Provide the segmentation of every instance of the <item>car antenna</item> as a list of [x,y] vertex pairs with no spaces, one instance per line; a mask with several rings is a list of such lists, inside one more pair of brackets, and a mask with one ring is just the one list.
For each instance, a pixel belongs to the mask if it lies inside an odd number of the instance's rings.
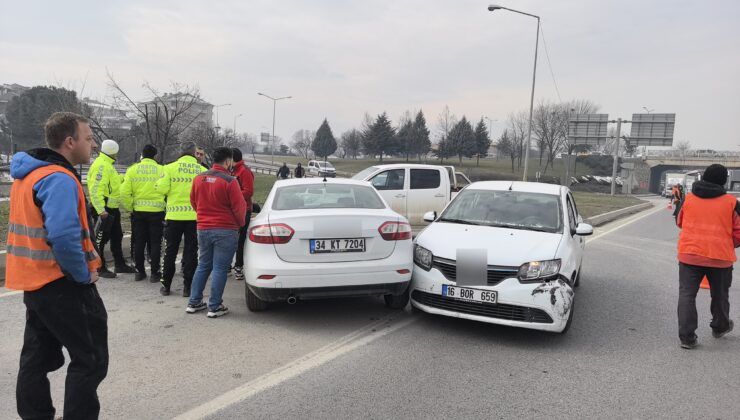
[[514,182],[513,180],[509,188],[507,189],[510,191],[512,191],[512,188],[514,184]]
[[326,183],[327,181],[326,175],[324,175],[323,182]]

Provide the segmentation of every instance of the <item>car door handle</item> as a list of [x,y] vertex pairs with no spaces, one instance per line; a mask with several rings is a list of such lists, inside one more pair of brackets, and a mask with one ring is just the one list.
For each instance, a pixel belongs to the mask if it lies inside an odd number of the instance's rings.
[[440,193],[441,194],[437,194],[434,196],[440,198],[445,197],[445,195]]
[[395,195],[395,198],[403,198],[407,197],[403,194],[399,194]]

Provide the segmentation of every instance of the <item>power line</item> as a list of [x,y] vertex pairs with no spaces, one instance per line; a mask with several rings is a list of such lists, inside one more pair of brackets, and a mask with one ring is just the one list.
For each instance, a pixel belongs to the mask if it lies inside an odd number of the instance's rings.
[[550,70],[551,77],[553,81],[556,92],[560,102],[562,102],[562,100],[556,80],[554,74],[550,59],[549,52],[545,38],[544,30],[542,24],[540,30],[541,30],[543,41],[543,43],[546,55],[549,70]]

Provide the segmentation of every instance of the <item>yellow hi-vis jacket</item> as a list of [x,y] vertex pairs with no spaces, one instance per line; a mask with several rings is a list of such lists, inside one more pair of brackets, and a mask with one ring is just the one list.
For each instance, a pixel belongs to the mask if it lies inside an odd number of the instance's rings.
[[154,160],[149,158],[144,158],[138,163],[133,165],[127,169],[125,176],[120,188],[120,196],[121,202],[126,209],[141,212],[165,212],[165,202],[164,195],[155,190],[155,184],[159,180],[163,173],[163,167]]
[[155,185],[155,191],[166,196],[166,220],[185,221],[197,221],[197,215],[191,205],[190,196],[193,179],[199,174],[207,170],[191,155],[184,155],[174,162],[164,166],[162,175]]
[[114,209],[119,208],[119,192],[121,181],[119,175],[113,165],[115,161],[113,158],[101,152],[90,167],[87,176],[86,183],[91,204],[94,208],[97,214],[103,213],[106,207]]

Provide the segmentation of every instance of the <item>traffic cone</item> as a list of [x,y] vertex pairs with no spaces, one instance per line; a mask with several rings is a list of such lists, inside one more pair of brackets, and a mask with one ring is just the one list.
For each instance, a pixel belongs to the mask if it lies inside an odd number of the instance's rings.
[[710,286],[708,280],[706,276],[704,276],[700,284],[700,288],[705,289],[710,289]]

